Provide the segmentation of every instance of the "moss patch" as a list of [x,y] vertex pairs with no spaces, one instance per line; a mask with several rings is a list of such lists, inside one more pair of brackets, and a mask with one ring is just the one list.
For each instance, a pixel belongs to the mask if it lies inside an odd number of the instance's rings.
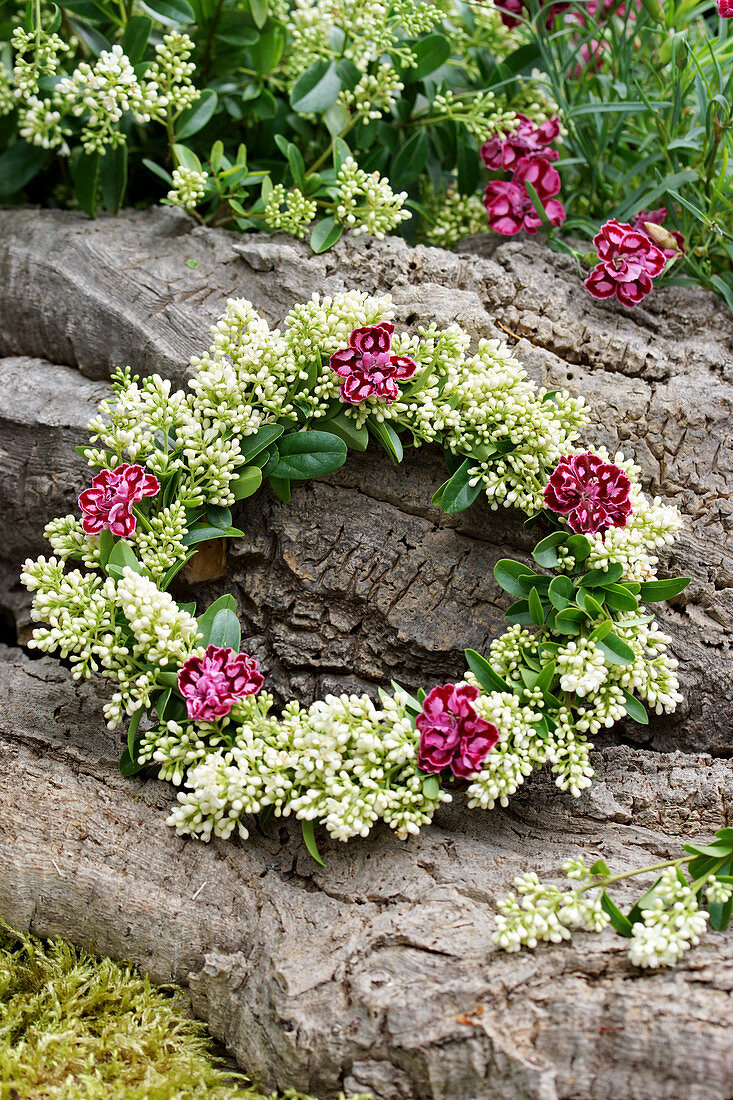
[[[266,1097],[244,1079],[217,1065],[205,1024],[190,1017],[187,1002],[181,991],[156,989],[130,966],[95,958],[60,941],[46,943],[0,928],[0,1100],[195,1100],[276,1100],[275,1096]],[[310,1100],[299,1093],[287,1091],[281,1100]]]

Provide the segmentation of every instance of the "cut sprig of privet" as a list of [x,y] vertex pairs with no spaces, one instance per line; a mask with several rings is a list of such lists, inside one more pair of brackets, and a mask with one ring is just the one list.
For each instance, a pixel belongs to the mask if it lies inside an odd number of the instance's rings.
[[[674,539],[681,522],[676,509],[644,496],[638,467],[619,453],[590,452],[576,441],[586,419],[583,399],[536,387],[505,345],[485,338],[474,349],[460,327],[426,325],[411,335],[393,332],[391,299],[348,292],[294,306],[281,330],[272,330],[247,301],[230,301],[185,392],[156,376],[141,380],[121,371],[79,451],[96,474],[79,498],[80,512],[53,521],[45,528],[54,556],[26,562],[22,579],[34,593],[34,648],[68,658],[77,679],[99,673],[113,684],[104,712],[110,726],[129,721],[123,773],[152,768],[181,789],[168,822],[180,833],[201,838],[247,836],[251,815],[294,816],[301,822],[309,848],[317,859],[316,825],[338,840],[365,835],[382,819],[403,839],[430,822],[438,805],[462,789],[471,808],[504,805],[534,768],[549,767],[559,788],[577,795],[591,783],[591,737],[626,716],[645,724],[648,711],[671,712],[680,700],[674,661],[649,606],[680,594],[688,580],[656,578],[657,550]],[[231,507],[266,484],[284,503],[303,481],[332,472],[372,442],[397,463],[407,448],[433,443],[445,451],[449,477],[432,500],[448,514],[458,513],[484,494],[491,508],[515,507],[544,529],[529,564],[502,559],[495,568],[496,581],[516,599],[508,611],[509,628],[482,653],[468,649],[465,680],[411,693],[396,683],[378,696],[332,695],[307,707],[291,700],[274,716],[264,665],[240,650],[241,635],[235,599],[227,594],[203,611],[170,595],[178,573],[203,543],[240,536]]]
[[[517,894],[511,894],[500,902],[493,940],[499,947],[509,952],[536,948],[540,942],[558,943],[571,938],[572,932],[578,930],[599,932],[609,925],[621,936],[629,940],[629,959],[636,966],[653,969],[676,964],[690,948],[697,945],[708,924],[717,932],[727,929],[733,915],[733,828],[722,828],[716,832],[712,843],[702,846],[684,845],[685,856],[614,875],[602,858],[588,868],[582,859],[570,859],[562,866],[568,882],[564,888],[541,882],[535,873],[520,874],[514,881]],[[651,876],[662,872],[624,914],[608,893],[610,887],[640,875]]]

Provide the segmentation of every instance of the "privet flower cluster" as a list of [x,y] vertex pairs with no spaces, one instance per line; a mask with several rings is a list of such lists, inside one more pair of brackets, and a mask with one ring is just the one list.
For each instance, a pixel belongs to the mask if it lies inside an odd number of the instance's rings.
[[[455,325],[395,333],[390,298],[351,291],[298,304],[274,331],[247,301],[231,301],[214,327],[210,349],[196,360],[187,392],[156,376],[139,381],[126,370],[115,376],[113,399],[102,402],[83,455],[96,475],[78,499],[83,518],[71,515],[50,522],[45,530],[55,556],[26,562],[22,580],[34,592],[35,648],[70,659],[76,678],[99,672],[115,685],[104,711],[111,726],[132,715],[134,724],[148,711],[128,765],[149,764],[182,788],[169,822],[180,832],[201,837],[247,835],[247,817],[264,809],[324,826],[336,840],[365,835],[381,819],[403,837],[415,833],[451,795],[445,783],[464,782],[470,807],[503,806],[533,769],[548,765],[559,788],[577,795],[591,782],[590,738],[625,715],[633,694],[659,712],[673,710],[681,698],[667,640],[645,608],[614,610],[602,637],[588,624],[571,636],[552,625],[513,623],[477,663],[459,684],[440,685],[414,699],[397,686],[377,704],[367,696],[330,696],[305,709],[293,700],[275,717],[256,661],[234,649],[239,632],[233,601],[195,619],[192,607],[179,607],[166,588],[202,539],[238,534],[228,508],[280,458],[257,439],[269,432],[282,453],[294,438],[307,445],[309,428],[327,433],[338,424],[347,437],[439,442],[463,463],[466,491],[485,493],[493,508],[512,507],[552,516],[558,543],[556,579],[573,593],[580,579],[574,556],[584,551],[600,584],[609,570],[626,581],[654,577],[653,551],[673,536],[680,522],[674,510],[644,498],[634,464],[579,450],[576,437],[585,420],[584,401],[538,388],[504,344],[484,339],[472,350],[468,335]],[[545,926],[558,936],[571,920],[599,925],[603,919],[594,903],[545,898],[528,879],[521,891],[543,915],[525,928],[513,918],[506,926],[507,944],[535,939]],[[603,640],[612,627],[616,654]]]

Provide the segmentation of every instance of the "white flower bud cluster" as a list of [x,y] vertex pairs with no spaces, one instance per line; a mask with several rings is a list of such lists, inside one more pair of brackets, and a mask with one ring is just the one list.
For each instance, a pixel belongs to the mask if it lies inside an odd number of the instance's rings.
[[265,205],[264,215],[267,226],[274,230],[282,230],[299,238],[306,237],[309,225],[315,217],[318,209],[317,204],[314,200],[307,199],[299,189],[293,188],[287,191],[282,184],[276,184],[268,195]]
[[[492,809],[497,803],[506,807],[510,798],[531,772],[547,760],[548,746],[535,728],[541,716],[529,707],[523,705],[518,696],[508,693],[491,692],[487,694],[480,694],[474,705],[478,715],[494,724],[499,732],[499,741],[486,758],[479,774],[467,787],[468,803],[470,808]],[[476,684],[473,674],[467,673],[465,678],[467,682]]]
[[180,666],[194,650],[198,632],[197,620],[181,609],[168,592],[160,591],[154,581],[126,566],[117,587],[117,600],[129,623],[135,642],[133,653],[147,662],[174,669]]
[[252,703],[248,719],[237,730],[230,749],[219,748],[189,772],[185,781],[189,789],[181,792],[169,822],[182,834],[194,834],[206,840],[213,835],[227,837],[236,829],[243,837],[248,834],[242,818],[271,804],[276,815],[322,822],[332,837],[345,841],[355,835],[365,836],[380,818],[404,838],[419,831],[420,826],[430,821],[438,804],[451,798],[444,790],[432,799],[423,792],[423,777],[415,770],[418,734],[406,708],[407,696],[398,692],[393,699],[385,695],[381,711],[367,696],[329,696],[303,711],[296,702],[287,705],[279,722],[266,716],[267,704]]
[[84,531],[80,520],[73,515],[69,515],[50,521],[44,529],[44,536],[49,542],[56,555],[63,561],[69,558],[81,559],[88,568],[99,568],[101,564],[100,553],[100,540],[98,535],[87,535]]
[[62,77],[55,89],[54,102],[62,109],[86,120],[80,139],[86,153],[101,152],[124,143],[125,135],[118,127],[124,111],[130,111],[138,122],[148,122],[157,107],[157,88],[152,81],[140,83],[129,59],[120,45],[116,44],[109,51],[103,50],[93,67],[87,62],[82,62],[71,75]]
[[517,952],[523,947],[533,949],[541,942],[559,943],[571,938],[571,930],[584,929],[598,932],[608,925],[610,919],[601,907],[600,899],[573,890],[563,891],[555,886],[542,883],[534,871],[515,878],[514,883],[518,897],[512,893],[498,903],[499,914],[495,918],[496,929],[492,937],[494,943],[507,952]]
[[504,135],[513,129],[516,123],[516,115],[514,111],[501,111],[497,106],[495,94],[487,91],[459,96],[450,89],[436,94],[431,107],[434,112],[456,123],[462,124],[471,135],[481,142],[497,134]]
[[166,195],[167,202],[173,205],[177,205],[188,211],[194,210],[197,205],[204,199],[208,175],[207,171],[200,171],[182,166],[178,166],[172,172],[173,185]]
[[715,875],[711,874],[708,879],[708,882],[705,888],[705,896],[708,903],[713,904],[726,904],[733,896],[733,884],[724,883],[717,879]]
[[177,500],[148,517],[148,530],[142,524],[138,525],[130,541],[139,559],[157,582],[162,581],[168,570],[186,557],[187,549],[182,540],[188,529],[186,522],[185,509],[181,501]]
[[424,203],[431,220],[425,229],[425,235],[429,243],[444,248],[450,248],[462,238],[486,231],[486,212],[479,194],[462,195],[455,186],[450,186],[443,194],[428,193]]
[[628,953],[630,961],[636,966],[652,969],[675,965],[690,948],[697,945],[707,926],[708,912],[699,909],[696,896],[689,886],[681,882],[676,868],[670,867],[663,872],[659,884],[655,887],[650,905],[641,911],[642,921],[634,924]]
[[15,107],[15,98],[13,90],[13,85],[10,73],[0,59],[0,117],[4,116],[12,112]]
[[405,88],[392,64],[379,63],[374,74],[365,73],[359,80],[353,90],[342,90],[338,102],[366,125],[369,121],[380,119],[384,113],[390,111],[400,92]]
[[[15,99],[22,104],[28,97],[37,95],[39,91],[39,79],[43,76],[54,76],[60,64],[60,58],[67,48],[61,37],[54,33],[48,34],[44,32],[38,38],[35,32],[16,27],[11,35],[11,45],[15,53],[13,74],[14,92]],[[23,57],[27,53],[31,54],[29,59]]]
[[69,156],[70,149],[66,139],[71,133],[70,128],[61,123],[62,116],[60,111],[53,108],[53,104],[48,100],[42,100],[35,95],[28,95],[19,107],[18,118],[18,134],[27,142],[48,150],[55,149],[63,156]]
[[336,217],[356,235],[368,233],[377,239],[381,239],[402,222],[412,217],[411,211],[403,209],[408,192],[393,193],[389,179],[380,176],[378,171],[366,173],[357,164],[353,157],[347,157],[338,172],[336,183],[337,200]]
[[175,117],[199,99],[201,92],[192,84],[191,77],[195,70],[195,64],[189,60],[195,44],[187,34],[171,31],[166,34],[163,39],[155,48],[155,60],[146,73],[146,83],[154,93],[154,109],[151,116],[161,121],[165,121],[167,117]]
[[582,637],[577,640],[572,639],[557,652],[557,671],[560,675],[560,686],[563,691],[570,692],[582,697],[595,693],[606,680],[608,673],[604,654],[591,639]]

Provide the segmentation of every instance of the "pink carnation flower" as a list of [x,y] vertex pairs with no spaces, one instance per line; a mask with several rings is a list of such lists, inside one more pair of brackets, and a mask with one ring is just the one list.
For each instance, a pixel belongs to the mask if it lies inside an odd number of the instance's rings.
[[561,458],[544,491],[545,505],[554,512],[567,515],[569,526],[577,533],[603,533],[611,527],[625,527],[632,510],[630,499],[631,482],[625,472],[617,465],[606,462],[596,455],[587,452]]
[[[500,10],[500,17],[505,26],[512,28],[518,25],[520,20],[518,17],[524,15],[526,8],[525,0],[495,0],[495,4]],[[560,14],[571,6],[569,0],[559,0],[546,6],[548,10],[546,19],[547,27],[551,26],[556,15]]]
[[478,772],[485,758],[498,741],[499,735],[496,726],[478,716],[472,704],[479,694],[476,686],[447,684],[433,688],[424,700],[422,713],[416,717],[416,725],[420,733],[418,756],[418,768],[436,775],[448,766],[457,777],[468,778]]
[[537,156],[526,156],[519,160],[511,181],[490,181],[485,190],[484,205],[487,211],[489,226],[501,235],[514,235],[523,229],[532,234],[536,233],[542,223],[528,194],[525,183],[529,182],[534,186],[547,216],[553,225],[559,226],[566,218],[564,206],[559,200],[552,198],[560,189],[560,175],[544,154]]
[[228,714],[236,699],[259,692],[265,680],[259,671],[258,662],[244,653],[235,654],[231,648],[209,645],[203,657],[194,656],[185,661],[178,674],[178,689],[185,700],[188,717],[195,720],[212,721]]
[[136,519],[132,511],[133,504],[148,496],[153,496],[159,492],[160,484],[156,477],[146,472],[143,466],[124,464],[112,470],[104,470],[94,477],[90,488],[79,494],[78,503],[84,514],[82,525],[86,534],[97,534],[108,528],[115,536],[128,537],[135,531]]
[[487,168],[494,171],[512,171],[521,158],[529,154],[539,153],[548,159],[556,159],[558,155],[557,151],[546,148],[559,134],[560,127],[558,118],[550,119],[538,127],[526,115],[518,114],[519,125],[515,131],[502,140],[495,135],[481,146],[480,155]]
[[359,328],[351,332],[348,348],[338,350],[330,358],[330,366],[344,381],[340,387],[341,399],[352,404],[357,404],[369,397],[375,396],[389,405],[400,395],[397,382],[411,378],[418,366],[410,357],[391,355],[391,342],[394,325],[382,321],[379,325]]
[[733,0],[718,0],[718,9],[719,15],[723,18],[729,18],[733,19]]
[[652,280],[663,271],[666,261],[664,253],[654,244],[646,233],[635,229],[629,223],[620,223],[614,218],[604,224],[594,239],[600,261],[585,281],[585,285],[591,295],[601,300],[615,296],[622,305],[635,306],[652,291],[653,284]]

